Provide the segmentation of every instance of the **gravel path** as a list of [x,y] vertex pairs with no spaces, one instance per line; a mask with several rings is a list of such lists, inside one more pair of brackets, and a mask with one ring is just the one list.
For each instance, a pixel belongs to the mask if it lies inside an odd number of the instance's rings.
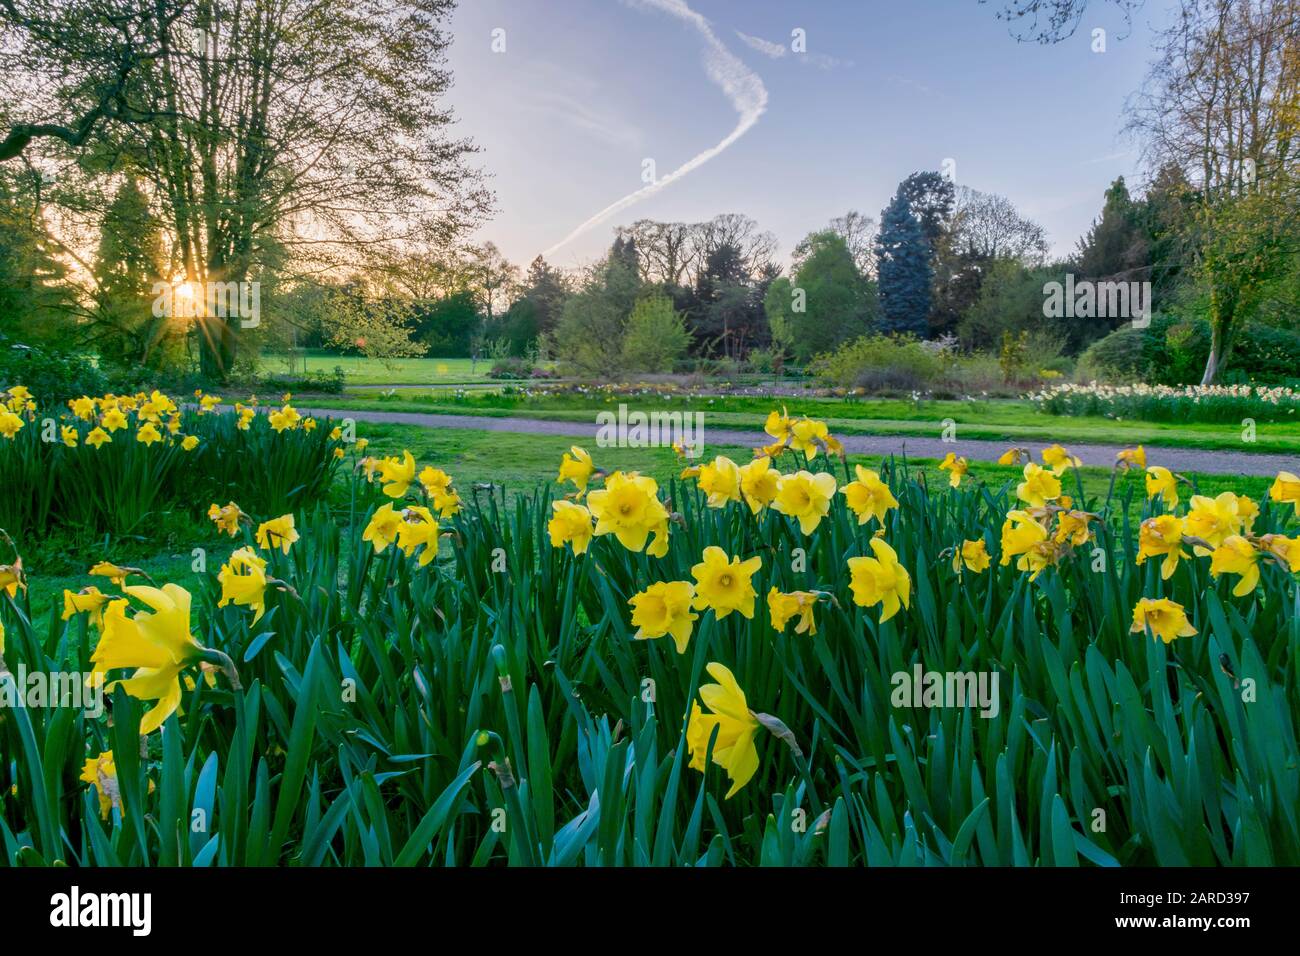
[[[593,441],[599,427],[594,423],[460,415],[371,411],[355,411],[315,408],[299,410],[305,415],[369,422],[571,437]],[[1283,455],[1147,446],[1148,462],[1170,468],[1174,472],[1192,471],[1215,474],[1271,477],[1281,470],[1300,472],[1300,459]],[[856,434],[839,436],[847,452],[855,454],[890,455],[941,459],[950,451],[974,461],[994,461],[1009,447],[1006,442],[966,439],[949,443],[936,438],[894,435],[881,436]],[[704,428],[705,445],[721,445],[754,447],[771,441],[762,431]],[[1121,446],[1072,444],[1067,447],[1087,465],[1111,468]],[[1049,442],[1029,441],[1017,443],[1031,450],[1038,461]]]

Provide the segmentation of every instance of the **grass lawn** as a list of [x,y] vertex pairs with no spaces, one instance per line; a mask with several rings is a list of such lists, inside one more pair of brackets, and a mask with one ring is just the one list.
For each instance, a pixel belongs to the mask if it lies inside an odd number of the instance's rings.
[[[343,368],[347,385],[452,385],[489,381],[487,374],[493,364],[490,360],[479,360],[476,367],[470,358],[408,358],[383,361],[358,355],[340,355],[319,350],[304,350],[306,371],[331,372],[336,366]],[[287,356],[266,353],[262,359],[264,368],[268,371],[280,373],[288,371]],[[298,371],[303,371],[303,361],[300,355],[297,367]]]
[[[655,410],[704,411],[707,426],[761,430],[767,414],[774,406],[785,405],[791,414],[805,414],[825,419],[834,434],[890,434],[940,437],[946,419],[956,422],[960,438],[1002,441],[1058,441],[1062,443],[1143,445],[1271,453],[1300,453],[1300,422],[1257,423],[1255,443],[1242,443],[1242,428],[1235,424],[1126,421],[1099,417],[1049,416],[1018,400],[952,401],[910,401],[881,399],[775,398],[742,396],[665,398],[649,396],[623,399],[632,409],[649,412]],[[619,399],[609,400],[602,394],[529,396],[488,392],[458,395],[448,390],[403,393],[393,400],[381,400],[377,392],[324,397],[312,403],[339,409],[517,417],[592,422],[599,411],[616,409]]]
[[[554,482],[562,454],[574,443],[564,436],[530,435],[472,430],[431,429],[419,426],[361,423],[359,433],[370,440],[369,454],[392,455],[409,449],[421,465],[431,464],[449,471],[467,501],[475,484],[491,482],[505,486],[508,492],[531,493],[539,482]],[[189,588],[194,580],[192,547],[203,547],[209,567],[219,566],[233,549],[227,538],[204,535],[204,539],[191,542],[176,541],[152,554],[132,553],[122,560],[147,572],[160,584],[169,580]],[[607,470],[638,470],[664,483],[681,472],[682,464],[669,448],[603,449],[589,447],[597,465]],[[60,607],[62,591],[104,582],[83,573],[43,574],[38,564],[28,568],[32,615],[41,617]],[[1211,496],[1228,489],[1260,500],[1267,495],[1270,479],[1189,474],[1200,492]],[[979,463],[972,466],[971,476],[995,490],[1022,480],[1019,468]],[[1080,469],[1085,505],[1091,507],[1107,494],[1112,472],[1098,468]],[[1144,495],[1139,476],[1117,479],[1116,494],[1120,499],[1131,492],[1130,510],[1134,516],[1140,511]],[[932,487],[940,488],[948,479],[933,459],[911,459]],[[752,450],[744,447],[710,446],[710,455],[725,455],[742,464],[752,458]],[[849,462],[879,469],[881,457],[850,455]],[[85,568],[113,553],[85,552]],[[1067,494],[1079,495],[1069,477],[1063,482]],[[344,521],[344,494],[334,497]]]

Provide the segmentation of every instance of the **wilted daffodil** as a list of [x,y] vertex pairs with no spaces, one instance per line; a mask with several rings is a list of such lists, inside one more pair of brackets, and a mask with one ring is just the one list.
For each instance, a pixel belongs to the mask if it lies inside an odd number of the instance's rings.
[[127,616],[127,600],[114,600],[106,607],[101,637],[91,658],[94,666],[90,681],[101,680],[108,671],[132,668],[132,676],[108,685],[105,689],[110,692],[119,685],[131,696],[144,700],[156,700],[157,704],[141,719],[140,734],[146,735],[157,729],[179,706],[181,694],[180,673],[187,667],[205,659],[222,664],[233,684],[238,681],[229,658],[220,652],[204,648],[190,634],[191,597],[188,591],[174,584],[165,584],[162,589],[140,586],[125,586],[123,592],[149,606],[150,612],[140,611],[132,617]]
[[1058,543],[1068,543],[1076,547],[1082,547],[1093,535],[1088,523],[1096,516],[1090,513],[1071,510],[1058,512],[1057,521],[1057,529],[1052,539]]
[[140,573],[137,569],[133,568],[118,566],[109,562],[101,561],[92,567],[88,573],[93,576],[100,576],[108,578],[115,586],[122,587],[125,583],[127,575],[133,573]]
[[215,523],[219,531],[225,532],[233,538],[238,532],[239,522],[243,515],[237,504],[230,502],[223,507],[214,503],[210,505],[207,513],[209,518]]
[[1243,537],[1234,534],[1225,537],[1220,545],[1212,551],[1210,572],[1215,578],[1224,573],[1240,575],[1241,579],[1232,590],[1233,595],[1240,597],[1252,592],[1258,583],[1260,575],[1258,564],[1259,552],[1250,542]]
[[265,593],[268,583],[265,571],[267,562],[251,548],[244,547],[233,552],[227,564],[223,565],[218,575],[218,580],[222,587],[222,596],[218,606],[223,607],[230,603],[251,608],[255,612],[254,625],[265,613]]
[[1030,460],[1030,455],[1029,450],[1021,447],[1014,447],[1007,449],[996,461],[1000,465],[1018,466]]
[[586,493],[588,484],[596,469],[589,453],[579,446],[574,445],[563,455],[557,478],[557,483],[568,481],[572,482],[577,490],[579,498]]
[[761,566],[761,556],[741,561],[738,557],[729,559],[722,547],[710,546],[703,551],[703,560],[690,569],[696,581],[696,593],[693,606],[698,610],[713,609],[718,619],[724,619],[734,610],[747,619],[752,619],[757,595],[751,580]]
[[972,540],[965,540],[959,548],[955,549],[952,566],[954,571],[960,573],[963,568],[970,570],[976,573],[982,573],[989,567],[991,559],[983,538]]
[[1122,449],[1116,456],[1116,467],[1121,467],[1125,469],[1134,468],[1144,471],[1147,467],[1145,449],[1140,445],[1135,448]]
[[291,513],[260,524],[256,533],[256,542],[259,548],[271,550],[277,547],[281,548],[284,554],[288,554],[293,543],[299,540],[300,535],[296,530],[294,524],[294,517]]
[[83,782],[93,785],[97,793],[101,819],[107,820],[113,807],[121,808],[121,800],[113,752],[102,752],[97,758],[89,758],[84,762],[83,769],[79,779]]
[[678,653],[685,654],[694,623],[699,617],[692,610],[691,604],[695,596],[695,587],[689,582],[683,581],[655,582],[628,600],[633,610],[631,623],[638,628],[634,635],[637,640],[655,639],[670,635],[673,639]]
[[739,501],[741,493],[740,484],[740,471],[735,462],[724,456],[717,456],[713,462],[702,465],[699,470],[698,479],[699,488],[707,495],[706,503],[709,508],[718,509],[725,507],[729,502]]
[[829,511],[831,501],[836,491],[836,482],[834,476],[826,472],[814,474],[807,471],[800,471],[794,474],[781,476],[773,506],[776,511],[798,520],[801,532],[806,535],[811,535]]
[[771,466],[771,459],[765,455],[759,455],[746,465],[739,468],[741,496],[753,514],[757,514],[775,500],[779,486],[780,472]]
[[1018,484],[1016,492],[1018,498],[1034,508],[1044,508],[1048,502],[1059,498],[1062,491],[1060,481],[1053,473],[1032,462],[1025,465],[1023,472],[1024,481]]
[[105,595],[96,587],[92,585],[75,592],[68,590],[63,591],[64,601],[64,609],[62,615],[62,620],[67,621],[76,613],[87,613],[91,624],[98,630],[102,630],[103,624],[103,608],[112,599],[110,595]]
[[1071,467],[1078,468],[1082,463],[1077,457],[1072,455],[1058,443],[1042,451],[1042,457],[1044,464],[1048,466],[1054,474],[1058,477]]
[[956,456],[954,452],[949,452],[938,466],[939,469],[949,472],[949,486],[953,488],[959,487],[964,477],[968,474],[969,464],[965,458]]
[[657,497],[658,485],[652,478],[632,473],[615,472],[606,480],[604,488],[591,491],[588,496],[588,507],[598,522],[593,533],[598,536],[613,533],[624,547],[631,551],[642,551],[651,533],[662,529],[664,536],[663,545],[666,550],[667,511]]
[[1290,503],[1294,506],[1296,515],[1300,517],[1300,478],[1289,472],[1283,471],[1278,473],[1269,491],[1270,500],[1280,503]]
[[881,624],[893,617],[901,607],[910,607],[910,576],[898,560],[897,552],[881,538],[872,538],[869,543],[875,557],[856,557],[849,559],[848,564],[851,576],[850,583],[854,603],[862,607],[869,607],[882,604]]
[[855,468],[856,481],[844,485],[840,490],[845,497],[847,505],[857,516],[859,525],[867,523],[873,517],[882,524],[889,510],[898,507],[898,501],[877,473],[858,464]]
[[783,631],[792,618],[799,617],[794,633],[814,635],[817,633],[814,610],[819,596],[813,592],[799,591],[784,593],[773,586],[766,597],[772,627],[778,631]]
[[385,458],[380,465],[380,477],[384,484],[382,490],[386,496],[396,499],[400,499],[406,495],[410,485],[415,481],[416,471],[416,463],[412,455],[408,450],[404,450],[402,458]]
[[1150,466],[1146,469],[1145,480],[1146,491],[1148,499],[1153,498],[1158,495],[1162,497],[1167,508],[1172,509],[1176,507],[1180,501],[1177,485],[1177,478],[1166,468],[1159,466]]
[[6,593],[11,599],[15,597],[19,589],[26,591],[27,587],[21,559],[17,558],[11,565],[0,565],[0,592]]
[[1199,632],[1189,622],[1183,606],[1163,597],[1159,599],[1143,598],[1134,606],[1131,633],[1141,633],[1149,628],[1154,637],[1168,644],[1179,637],[1192,636]]
[[711,713],[706,713],[693,701],[687,732],[687,741],[691,755],[691,768],[705,771],[710,740],[716,727],[718,733],[713,744],[712,761],[725,769],[732,784],[725,797],[730,800],[752,778],[759,766],[755,737],[761,726],[757,718],[750,710],[744,693],[730,670],[720,663],[710,661],[705,670],[719,683],[702,685],[699,689],[699,696]]
[[1143,520],[1139,530],[1139,548],[1135,563],[1140,565],[1149,557],[1164,556],[1160,572],[1162,579],[1169,579],[1176,569],[1180,559],[1187,558],[1188,554],[1181,549],[1184,523],[1182,519],[1173,515],[1160,515]]
[[586,507],[569,501],[562,500],[551,503],[554,513],[547,526],[552,546],[558,548],[567,543],[572,546],[574,554],[582,554],[586,552],[594,533],[591,513]]

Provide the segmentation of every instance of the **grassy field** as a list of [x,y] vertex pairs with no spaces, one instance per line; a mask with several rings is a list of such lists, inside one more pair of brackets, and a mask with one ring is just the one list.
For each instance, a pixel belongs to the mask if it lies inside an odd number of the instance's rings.
[[[371,385],[376,386],[399,385],[452,385],[490,381],[487,376],[492,364],[491,360],[479,360],[476,365],[468,358],[408,358],[383,361],[358,355],[340,355],[319,350],[307,350],[298,357],[296,370],[309,372],[330,372],[336,367],[342,368],[348,385]],[[265,370],[276,373],[288,372],[287,356],[276,354],[263,355],[263,366]]]
[[[370,455],[396,455],[407,449],[422,463],[435,463],[453,475],[459,487],[472,492],[473,486],[493,483],[504,486],[508,491],[531,491],[538,482],[554,482],[561,456],[575,441],[562,436],[529,435],[473,430],[441,430],[408,425],[361,424],[359,433],[371,441]],[[131,563],[161,580],[171,580],[186,586],[198,576],[191,570],[194,546],[218,555],[226,545],[221,538],[205,536],[203,541],[174,543],[151,554],[141,554],[137,547],[125,550]],[[664,483],[681,472],[682,464],[668,448],[589,448],[598,466],[610,470],[638,470]],[[77,589],[93,581],[87,575],[74,573],[43,575],[39,564],[30,567],[33,610],[41,616],[60,603],[63,588]],[[1228,489],[1257,498],[1266,495],[1270,479],[1188,474],[1201,493],[1213,495]],[[1021,480],[1020,468],[980,463],[972,465],[971,476],[994,489]],[[1085,502],[1106,497],[1112,472],[1098,468],[1079,469]],[[1130,509],[1135,515],[1144,497],[1140,477],[1118,477],[1115,491],[1118,497],[1131,493]],[[942,487],[948,480],[933,459],[912,459],[932,487]],[[753,456],[749,447],[710,446],[710,455],[725,455],[742,464]],[[880,457],[851,455],[848,464],[879,468]],[[340,496],[334,501],[341,515],[347,504]],[[1077,496],[1079,491],[1066,480],[1066,491]]]
[[956,423],[960,438],[1002,441],[1058,441],[1063,443],[1143,445],[1268,453],[1300,453],[1300,422],[1257,423],[1254,443],[1243,443],[1241,427],[1219,423],[1171,423],[1116,420],[1102,417],[1067,417],[1047,415],[1017,400],[957,401],[909,401],[882,399],[775,398],[742,396],[665,398],[653,395],[611,400],[602,394],[532,396],[486,392],[458,395],[449,390],[411,391],[383,400],[376,391],[322,398],[318,404],[340,409],[514,417],[591,422],[599,411],[613,409],[620,400],[637,410],[703,411],[708,426],[761,430],[766,416],[774,405],[785,405],[791,413],[823,418],[835,434],[913,435],[939,437],[948,419]]

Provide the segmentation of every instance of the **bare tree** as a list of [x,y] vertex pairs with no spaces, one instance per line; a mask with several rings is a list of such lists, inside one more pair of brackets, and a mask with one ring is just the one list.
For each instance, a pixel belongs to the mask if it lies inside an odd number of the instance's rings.
[[950,248],[958,254],[978,260],[1015,259],[1028,266],[1041,264],[1050,250],[1044,227],[1021,215],[1010,200],[1000,195],[982,192],[966,187],[958,187],[947,235]]
[[[1083,15],[1089,5],[1089,0],[997,0],[1002,5],[997,17],[1011,23],[1013,33],[1019,40],[1036,42],[1044,44],[1055,43],[1072,36],[1077,29]],[[1123,12],[1126,22],[1130,22],[1133,13],[1143,6],[1144,0],[1104,0],[1104,3],[1113,5]],[[978,0],[983,5],[990,0]]]

